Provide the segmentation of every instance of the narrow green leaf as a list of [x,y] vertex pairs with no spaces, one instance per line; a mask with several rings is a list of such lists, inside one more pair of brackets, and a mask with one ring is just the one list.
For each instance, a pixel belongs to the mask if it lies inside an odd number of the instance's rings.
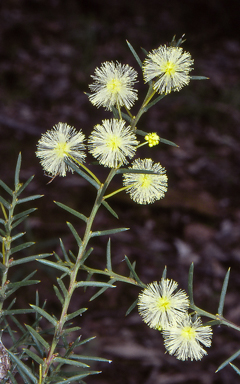
[[174,35],[170,44],[170,46],[174,47],[178,47],[182,45],[182,44],[187,40],[182,38],[186,35],[184,33],[181,38],[176,41],[176,36]]
[[14,298],[10,303],[8,307],[7,308],[9,311],[15,303],[16,302],[16,298]]
[[11,237],[11,240],[12,242],[20,238],[26,234],[26,232],[22,232],[15,235],[16,236]]
[[22,287],[36,284],[40,283],[40,280],[24,280],[17,282],[8,284],[7,289],[8,289],[6,293],[6,297],[8,297],[14,292],[18,289]]
[[207,80],[210,78],[203,76],[190,76],[191,80]]
[[81,341],[80,340],[77,346],[79,346],[87,343],[95,339],[97,337],[95,336],[91,337],[90,337]]
[[[104,287],[102,288],[89,299],[89,301],[93,301],[95,299],[103,293],[108,289],[108,287]],[[110,279],[108,282],[108,284],[112,284],[111,285],[117,281],[116,279]]]
[[136,306],[138,302],[138,299],[136,299],[131,305],[126,312],[125,316],[129,315],[131,312]]
[[57,262],[61,262],[62,264],[62,261],[60,257],[58,256],[56,252],[53,252],[54,257],[56,258]]
[[83,264],[87,259],[92,252],[93,250],[92,246],[91,248],[88,249],[84,254],[81,260],[81,264]]
[[81,246],[82,242],[82,241],[76,230],[71,223],[67,222],[67,224],[73,235],[79,247]]
[[157,103],[161,100],[167,95],[163,94],[157,97],[151,102],[144,107],[144,112],[148,112],[146,111],[148,110]]
[[0,262],[0,268],[4,273],[6,271],[7,267],[3,264]]
[[228,364],[237,358],[240,354],[240,348],[239,350],[227,359],[220,365],[216,371],[217,372],[218,372],[222,369]]
[[14,229],[16,227],[25,220],[28,216],[23,216],[23,217],[16,221],[11,225],[11,228]]
[[62,271],[68,274],[69,276],[70,272],[69,268],[66,267],[60,264],[43,259],[43,260],[37,258],[36,260],[43,264],[48,265],[48,266]]
[[19,199],[17,202],[17,204],[21,204],[27,202],[32,201],[39,198],[43,197],[45,195],[33,195],[22,199]]
[[40,357],[30,350],[24,348],[23,350],[26,354],[40,365],[41,363],[43,366],[44,361],[43,363],[43,359],[40,358]]
[[125,256],[125,260],[131,273],[133,277],[136,281],[137,282],[141,285],[142,285],[142,283],[133,267],[130,261],[126,255]]
[[35,244],[35,242],[28,242],[21,244],[11,249],[11,255],[22,250],[27,248]]
[[21,314],[34,313],[34,310],[32,309],[14,309],[8,310],[9,309],[3,311],[3,315],[12,315]]
[[205,321],[204,326],[207,325],[212,326],[210,327],[217,325],[219,326],[220,324],[220,320],[211,320],[206,322]]
[[69,254],[72,258],[75,264],[76,260],[76,257],[71,250],[69,250]]
[[226,294],[227,290],[228,284],[230,273],[230,268],[229,268],[225,276],[221,292],[219,303],[218,310],[218,314],[222,316],[223,314],[223,310],[225,299]]
[[68,165],[77,173],[81,176],[91,184],[98,190],[100,186],[93,178],[79,168],[78,167],[78,166],[66,159],[65,162]]
[[76,311],[68,315],[67,316],[66,321],[68,321],[78,316],[82,315],[82,312],[83,314],[86,310],[87,312],[87,308],[81,308]]
[[[50,349],[50,346],[46,340],[35,330],[30,326],[25,324],[26,327],[32,336],[35,342],[38,344],[39,348],[39,350],[43,352],[43,350],[41,346],[43,346],[47,353]],[[39,346],[39,342],[42,345],[40,346]]]
[[74,354],[69,357],[70,359],[72,358],[78,360],[78,359],[81,360],[98,361],[111,363],[113,361],[105,358],[93,356],[78,355],[74,353]]
[[67,359],[59,357],[55,357],[57,358],[54,358],[54,362],[58,362],[62,364],[68,364],[74,366],[82,367],[85,368],[89,368],[89,365],[88,365],[84,363],[82,363],[78,361],[76,361],[72,359]]
[[63,380],[64,381],[58,381],[57,384],[64,384],[79,380],[84,378],[90,375],[98,374],[102,372],[100,371],[92,371],[88,372],[82,373],[81,374],[74,376],[71,377]]
[[111,256],[111,241],[110,237],[107,244],[107,248],[106,257],[107,261],[106,264],[108,271],[112,271]]
[[8,371],[8,376],[12,383],[13,384],[18,384],[13,375],[12,372]]
[[161,138],[160,137],[160,142],[161,142],[168,145],[176,147],[180,147],[178,145],[171,141]]
[[68,357],[72,354],[73,350],[75,350],[76,347],[79,346],[79,343],[82,336],[81,335],[77,337],[74,342],[69,345],[69,343],[66,344],[68,344],[68,348],[66,352],[64,357]]
[[234,364],[230,363],[230,365],[235,371],[238,375],[240,375],[240,371]]
[[1,179],[0,181],[0,185],[6,192],[12,196],[13,196],[13,192]]
[[75,332],[80,330],[81,328],[82,327],[74,326],[76,327],[67,328],[63,330],[63,335],[67,335],[67,334]]
[[38,380],[33,374],[29,368],[15,355],[9,351],[8,352],[8,353],[13,361],[14,362],[17,364],[18,368],[24,372],[32,381],[33,383],[38,384]]
[[139,134],[141,136],[145,137],[148,133],[139,129],[136,129],[135,133]]
[[115,229],[99,231],[92,232],[91,237],[102,236],[109,235],[125,231],[129,230],[131,228],[115,228]]
[[4,207],[8,210],[10,209],[10,205],[4,198],[0,196],[0,203],[2,203]]
[[26,257],[16,260],[12,261],[10,265],[10,267],[15,266],[21,264],[27,263],[33,261],[39,260],[44,258],[47,257],[52,256],[52,254],[50,253],[45,253],[47,254],[42,254],[34,255]]
[[108,201],[102,201],[102,205],[116,218],[118,219],[119,218],[117,214],[110,206],[107,202]]
[[192,262],[189,269],[188,282],[188,292],[190,303],[190,305],[194,305],[193,292],[193,279],[194,265]]
[[139,57],[138,55],[132,46],[128,41],[127,39],[126,41],[128,46],[137,62],[141,69],[142,69],[142,62]]
[[19,176],[21,164],[21,151],[18,156],[15,172],[15,190],[17,190],[19,186]]
[[32,209],[28,209],[20,213],[13,216],[12,220],[14,221],[19,219],[25,216],[26,216],[27,219],[28,215],[37,210],[37,208],[30,208]]
[[82,281],[77,283],[76,284],[76,288],[83,287],[105,287],[114,288],[117,286],[114,286],[108,283],[100,282],[88,281],[90,282]]
[[162,274],[162,278],[165,279],[167,278],[167,266],[165,266]]
[[62,305],[64,304],[64,300],[57,286],[53,285],[53,288],[57,297]]
[[9,315],[9,316],[11,319],[16,325],[23,334],[26,332],[26,331],[19,321],[18,321],[16,317],[12,315]]
[[159,173],[145,169],[144,170],[140,169],[126,168],[121,168],[117,170],[116,174],[125,173],[139,173],[143,175],[159,175]]
[[63,282],[60,278],[57,278],[57,281],[60,287],[65,298],[68,296],[68,291],[65,286]]
[[149,52],[145,49],[146,48],[141,47],[142,50],[146,56],[147,56]]
[[45,311],[41,308],[31,304],[29,305],[38,313],[45,318],[51,323],[52,323],[54,327],[57,325],[57,321]]
[[34,175],[33,175],[18,189],[17,194],[18,197],[29,184],[31,182],[34,177]]
[[16,340],[12,330],[9,324],[6,319],[7,318],[3,318],[5,326],[5,327],[7,330],[7,331],[11,338],[14,346],[15,344],[16,346]]
[[67,252],[65,248],[61,238],[59,239],[60,241],[60,246],[64,257],[66,262],[70,262],[70,260],[68,256]]
[[54,203],[63,209],[67,211],[73,215],[79,218],[85,222],[87,222],[87,218],[86,216],[71,208],[66,205],[59,202],[54,201]]
[[21,369],[22,368],[18,367],[18,372],[21,378],[22,378],[22,382],[25,384],[31,384],[32,382]]

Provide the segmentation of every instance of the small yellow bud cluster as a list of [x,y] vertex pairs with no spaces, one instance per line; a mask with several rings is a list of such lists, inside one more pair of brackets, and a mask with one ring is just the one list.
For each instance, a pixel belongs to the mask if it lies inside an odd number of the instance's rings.
[[160,138],[157,134],[158,133],[151,133],[145,136],[145,140],[149,142],[148,143],[149,147],[151,147],[155,146],[159,144]]

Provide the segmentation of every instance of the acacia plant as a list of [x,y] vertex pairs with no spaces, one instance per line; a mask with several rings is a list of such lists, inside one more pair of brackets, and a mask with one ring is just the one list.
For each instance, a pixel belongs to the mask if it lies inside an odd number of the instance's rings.
[[[26,384],[69,383],[84,383],[87,376],[100,373],[91,368],[91,361],[110,361],[96,356],[86,356],[82,347],[87,343],[91,342],[91,338],[83,339],[80,333],[81,315],[87,316],[86,308],[79,308],[72,313],[70,307],[74,292],[92,287],[97,289],[91,299],[100,299],[102,293],[115,287],[119,281],[139,287],[139,295],[127,311],[127,315],[137,306],[140,315],[146,324],[162,334],[166,351],[180,360],[199,360],[207,353],[205,349],[211,347],[212,325],[223,324],[238,330],[240,329],[223,317],[223,309],[229,276],[227,271],[220,297],[217,314],[211,314],[196,306],[193,297],[193,263],[189,271],[188,294],[183,290],[177,290],[178,283],[167,278],[167,269],[161,272],[162,276],[161,280],[145,284],[137,274],[136,263],[124,256],[129,273],[125,276],[112,269],[111,254],[111,242],[109,237],[106,248],[106,265],[101,269],[94,267],[94,250],[91,245],[92,237],[109,236],[130,229],[128,228],[92,229],[93,223],[100,207],[104,206],[117,220],[118,216],[108,202],[114,194],[126,192],[135,203],[141,205],[151,204],[163,198],[167,192],[168,179],[165,168],[151,158],[141,158],[141,147],[147,144],[150,152],[152,147],[161,144],[176,146],[176,144],[159,136],[157,132],[146,132],[141,129],[141,116],[172,92],[179,91],[195,79],[201,80],[206,78],[202,76],[190,76],[194,63],[189,52],[182,50],[182,38],[149,52],[143,51],[145,59],[142,61],[130,43],[128,45],[140,68],[148,91],[137,109],[138,95],[136,85],[138,72],[128,65],[117,62],[104,62],[95,71],[88,96],[93,106],[105,108],[111,116],[95,126],[87,139],[82,129],[78,130],[61,121],[41,136],[38,142],[36,154],[46,174],[52,178],[67,176],[67,172],[74,172],[89,183],[97,193],[88,217],[60,202],[55,202],[59,207],[76,217],[85,229],[82,239],[71,223],[66,223],[77,244],[77,253],[66,249],[64,243],[60,240],[62,256],[52,252],[45,254],[22,257],[22,251],[34,243],[21,241],[26,233],[17,230],[19,226],[36,208],[26,208],[32,201],[41,197],[37,195],[21,197],[32,180],[32,176],[23,184],[20,179],[21,153],[18,158],[13,189],[0,180],[1,191],[0,202],[2,211],[0,237],[2,245],[1,260],[0,316],[2,339],[0,346],[0,373],[1,383],[18,384],[20,379]],[[27,308],[16,308],[14,294],[18,289],[37,284],[38,280],[33,279],[34,271],[18,282],[14,277],[14,273],[20,265],[36,260],[40,263],[57,271],[58,277],[53,288],[59,302],[60,316],[54,315],[42,297],[36,293],[36,303]],[[114,176],[122,174],[122,184],[117,190],[111,191],[111,182]],[[99,165],[110,169],[106,179],[102,181],[97,177]],[[19,316],[34,313],[35,321],[30,325],[22,323]],[[218,369],[223,368],[240,354],[240,350],[223,363]],[[4,340],[6,333],[11,337],[11,345],[6,349]],[[89,166],[85,163],[87,148],[89,153],[88,162],[94,157],[94,164]],[[87,278],[82,281],[79,276],[79,271],[85,271]],[[211,319],[206,324],[202,324],[201,316]],[[77,334],[74,340],[70,342],[72,333]],[[132,107],[136,108],[135,115],[130,112]],[[232,366],[239,373],[238,367]],[[95,166],[96,173],[92,171]]]

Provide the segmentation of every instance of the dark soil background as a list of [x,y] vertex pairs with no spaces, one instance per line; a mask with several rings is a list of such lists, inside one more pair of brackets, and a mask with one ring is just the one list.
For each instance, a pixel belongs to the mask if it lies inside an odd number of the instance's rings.
[[[216,314],[222,284],[227,268],[232,268],[224,315],[240,326],[240,181],[240,54],[239,21],[240,4],[238,0],[171,0],[167,2],[156,0],[145,1],[139,0],[68,1],[52,0],[1,0],[0,8],[0,153],[1,165],[0,178],[12,187],[18,152],[22,152],[22,181],[35,174],[35,178],[28,189],[29,193],[46,195],[34,204],[39,210],[31,216],[23,229],[28,231],[27,240],[37,242],[35,249],[21,255],[56,251],[60,254],[58,237],[62,238],[67,249],[75,250],[75,244],[66,224],[70,220],[82,234],[82,224],[56,206],[52,200],[60,201],[88,215],[95,196],[93,188],[76,175],[69,175],[65,178],[57,178],[49,185],[35,156],[36,144],[41,134],[61,120],[82,130],[88,135],[95,124],[110,116],[106,111],[92,107],[85,94],[96,66],[107,60],[117,60],[138,67],[124,40],[129,40],[143,59],[141,47],[150,50],[170,41],[175,34],[179,38],[186,33],[185,49],[190,51],[195,61],[193,74],[210,77],[207,81],[193,81],[181,91],[167,96],[141,120],[138,127],[149,132],[156,131],[160,136],[178,143],[180,149],[162,145],[149,150],[142,150],[141,157],[150,156],[168,169],[169,189],[165,199],[149,206],[137,206],[124,192],[111,199],[112,206],[119,214],[119,221],[111,217],[105,209],[100,210],[94,227],[100,229],[119,226],[131,227],[130,231],[112,237],[113,266],[117,272],[127,274],[127,267],[123,261],[124,255],[137,262],[136,270],[145,284],[160,279],[164,266],[168,265],[168,276],[178,281],[181,288],[187,288],[188,269],[192,261],[195,265],[194,289],[196,305]],[[90,309],[82,318],[82,337],[98,336],[87,347],[86,354],[99,355],[113,360],[112,364],[97,364],[92,368],[102,370],[103,374],[88,378],[88,384],[161,384],[206,384],[239,383],[239,377],[230,366],[217,373],[213,373],[223,361],[240,348],[239,332],[221,327],[214,328],[213,345],[201,362],[180,362],[165,353],[160,332],[149,329],[142,321],[135,309],[127,318],[125,312],[140,292],[135,287],[118,284],[117,288],[107,292],[91,303],[81,291],[75,298],[71,310],[86,306]],[[48,310],[58,314],[59,306],[52,288],[56,277],[55,272],[44,268],[36,262],[32,268],[38,268],[38,276],[43,282],[38,286],[42,303],[46,297]],[[95,243],[95,267],[104,268],[107,238],[101,237]],[[34,289],[23,292],[16,305],[23,307],[34,301]],[[146,90],[139,73],[139,100],[143,98]],[[27,275],[30,265],[18,270],[16,279]],[[121,179],[115,179],[112,189],[121,187]],[[104,177],[106,171],[99,168],[99,177]],[[235,363],[240,367],[238,358]]]

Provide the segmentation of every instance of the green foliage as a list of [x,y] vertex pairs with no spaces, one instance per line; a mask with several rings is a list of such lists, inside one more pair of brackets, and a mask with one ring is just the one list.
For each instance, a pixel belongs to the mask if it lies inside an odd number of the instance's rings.
[[[130,229],[124,227],[104,230],[100,227],[93,231],[93,223],[100,207],[103,205],[111,215],[118,219],[118,215],[105,200],[126,189],[125,187],[106,195],[106,192],[113,178],[119,174],[135,173],[150,181],[149,177],[159,176],[159,173],[149,170],[123,168],[124,160],[110,169],[105,181],[101,182],[93,172],[76,158],[63,146],[61,141],[58,148],[52,154],[54,160],[59,161],[60,167],[54,176],[59,175],[59,170],[70,167],[79,177],[83,177],[95,190],[96,197],[88,217],[63,203],[55,202],[56,205],[79,220],[85,229],[82,239],[75,227],[68,221],[67,225],[76,243],[77,249],[76,254],[66,249],[62,240],[60,239],[61,256],[55,252],[28,256],[25,251],[35,243],[24,240],[25,233],[21,229],[21,223],[37,209],[31,207],[26,210],[25,203],[30,205],[42,195],[25,195],[33,176],[23,183],[20,180],[21,154],[19,154],[16,166],[14,180],[14,191],[0,179],[0,204],[1,208],[0,227],[0,241],[2,245],[0,268],[1,277],[0,298],[0,322],[2,329],[2,337],[6,331],[13,342],[6,356],[11,359],[12,364],[2,382],[16,384],[16,372],[25,384],[70,383],[84,383],[83,379],[101,372],[91,369],[90,363],[95,361],[110,362],[102,357],[84,355],[84,346],[93,340],[93,336],[84,340],[80,334],[80,318],[88,309],[84,307],[71,312],[71,304],[75,291],[80,288],[79,292],[91,292],[90,302],[97,299],[109,288],[115,288],[118,282],[135,285],[140,291],[150,287],[143,283],[137,272],[136,262],[131,260],[125,255],[126,275],[121,275],[113,269],[110,237],[107,242],[105,267],[101,269],[95,268],[94,259],[95,255],[94,250],[90,245],[92,238],[120,233]],[[60,305],[60,314],[56,315],[49,309],[46,300],[42,306],[37,292],[34,304],[30,304],[30,308],[17,308],[17,299],[11,297],[17,291],[39,283],[39,279],[33,280],[34,271],[17,281],[9,279],[9,270],[26,263],[31,263],[36,260],[41,264],[55,269],[57,276],[53,289]],[[136,128],[141,116],[165,97],[169,92],[160,90],[154,78],[147,81],[147,93],[135,117],[130,113],[127,102],[124,106],[126,111],[122,112],[122,104],[118,101],[109,107],[115,119],[125,120],[135,135],[143,139],[148,133]],[[209,325],[222,324],[240,331],[240,328],[223,317],[223,312],[230,272],[226,273],[220,296],[217,314],[211,314],[196,306],[193,297],[193,275],[194,267],[192,263],[189,270],[188,290],[192,320],[197,321],[199,316],[210,318]],[[230,363],[240,355],[239,350],[218,367],[218,371],[230,364],[239,375],[239,369]],[[32,325],[22,324],[21,316],[30,313],[35,315]],[[153,311],[160,311],[159,298],[161,292],[157,292],[157,305],[150,305],[151,317],[157,317]],[[141,69],[144,65],[134,48],[127,42],[129,48]],[[172,90],[179,90],[170,75],[171,69],[167,64],[166,76],[168,81],[172,82]],[[156,142],[177,147],[176,143],[160,137]],[[184,38],[175,41],[175,36],[169,46],[179,48]],[[139,301],[138,297],[126,311],[126,316],[135,308]],[[161,278],[164,282],[167,278],[167,268],[165,266]],[[202,80],[207,78],[203,76],[189,76],[189,79]],[[176,324],[172,321],[170,329],[180,323],[179,318]],[[161,330],[162,326],[159,322],[154,328]],[[85,263],[91,258],[91,268]],[[146,192],[148,183],[142,182]],[[147,51],[143,49],[145,57],[149,55]],[[147,142],[140,143],[138,147],[147,144]],[[49,256],[54,256],[54,260],[48,260]],[[177,71],[173,71],[172,76],[176,76]],[[75,135],[72,131],[70,139]],[[76,335],[72,341],[72,334]],[[63,123],[59,123],[62,129]]]

